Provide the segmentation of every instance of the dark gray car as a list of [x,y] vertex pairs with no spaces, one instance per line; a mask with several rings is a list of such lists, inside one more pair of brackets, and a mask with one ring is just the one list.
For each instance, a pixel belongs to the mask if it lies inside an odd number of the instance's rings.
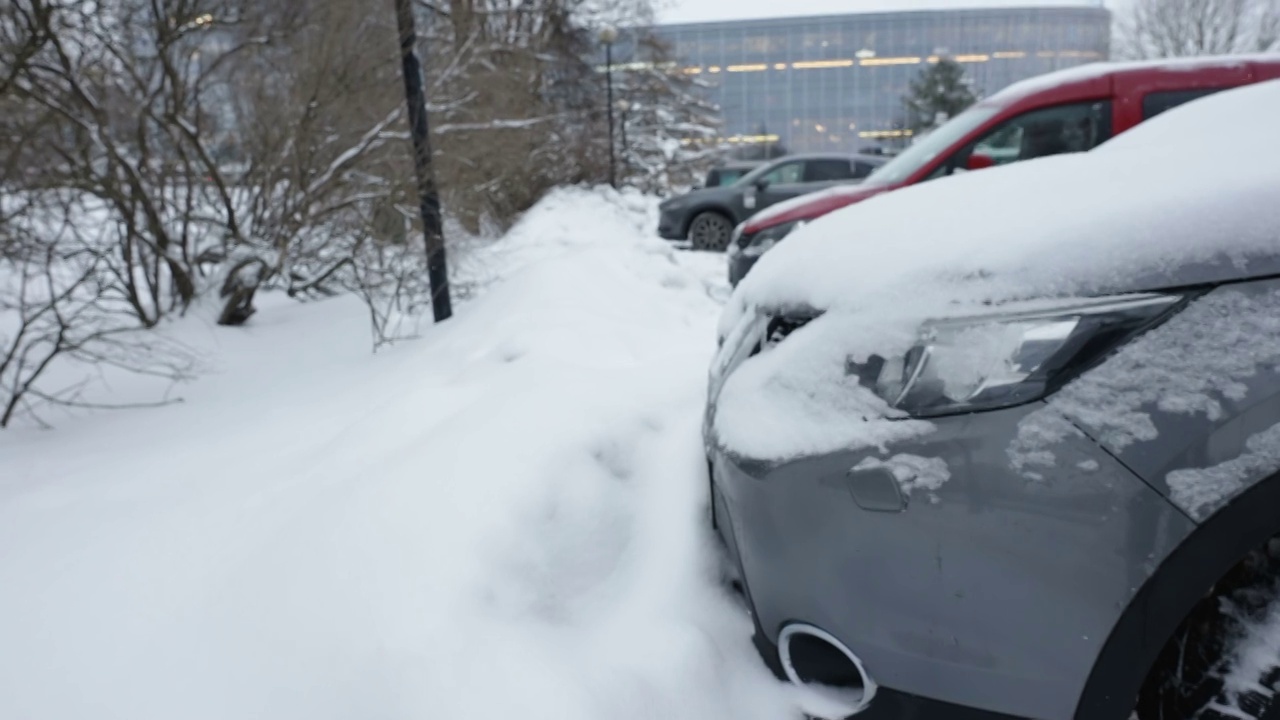
[[760,166],[731,185],[697,190],[663,202],[660,207],[659,235],[667,240],[690,241],[696,250],[724,250],[728,245],[734,228],[757,211],[782,201],[839,184],[857,183],[886,161],[884,157],[853,154],[808,154],[787,156]]
[[[803,228],[737,288],[722,324],[721,349],[712,367],[704,431],[710,469],[712,518],[755,626],[757,648],[775,671],[798,685],[839,687],[847,700],[837,718],[854,711],[858,720],[1131,720],[1273,720],[1280,716],[1280,312],[1280,167],[1268,108],[1280,107],[1280,82],[1194,102],[1089,153],[1039,160],[913,187],[826,216]],[[1220,121],[1254,117],[1224,149],[1240,161],[1183,167],[1176,147]]]

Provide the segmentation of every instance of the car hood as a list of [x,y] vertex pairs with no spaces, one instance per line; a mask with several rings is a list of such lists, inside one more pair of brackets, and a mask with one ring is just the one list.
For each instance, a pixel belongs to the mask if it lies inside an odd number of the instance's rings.
[[[910,186],[823,216],[790,234],[788,240],[764,255],[736,290],[727,308],[726,325],[749,308],[805,305],[864,314],[930,316],[956,308],[1018,299],[1138,291],[1259,276],[1274,272],[1280,249],[1280,163],[1280,136],[1273,128],[1280,111],[1280,81],[1273,81],[1204,97],[1163,114],[1088,153],[1048,157]],[[1197,128],[1200,134],[1230,125],[1230,137],[1216,138],[1220,152],[1196,155],[1177,152],[1193,137],[1167,130]]]
[[666,211],[710,203],[725,202],[741,192],[741,189],[731,185],[727,186],[694,190],[663,202],[659,206],[660,210]]
[[897,185],[881,184],[868,184],[869,181],[862,184],[837,186],[791,199],[772,206],[751,217],[744,227],[744,233],[751,234],[766,228],[800,220],[811,220],[852,204],[857,203],[898,187]]

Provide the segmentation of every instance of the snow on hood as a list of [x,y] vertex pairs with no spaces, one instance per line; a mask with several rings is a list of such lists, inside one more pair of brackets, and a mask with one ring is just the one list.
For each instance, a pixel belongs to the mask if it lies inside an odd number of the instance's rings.
[[772,220],[804,207],[829,198],[856,196],[865,192],[865,188],[860,183],[851,185],[839,185],[819,191],[798,196],[773,205],[752,216],[747,223],[753,226],[761,226],[770,225]]
[[205,307],[166,328],[217,360],[221,370],[182,389],[182,404],[68,421],[55,432],[6,430],[0,442],[0,718],[78,718],[338,720],[365,718],[772,720],[796,715],[791,690],[775,681],[751,649],[751,622],[718,582],[718,557],[703,527],[704,458],[697,431],[702,375],[717,309],[694,253],[678,253],[653,235],[653,202],[607,191],[564,190],[547,197],[485,255],[497,277],[481,296],[458,304],[456,317],[376,356],[368,352],[367,310],[352,296],[301,305],[273,293],[260,299],[271,308],[234,332],[214,327]]
[[[740,284],[726,312],[725,327],[731,326],[747,308],[804,305],[825,309],[892,310],[892,314],[931,315],[952,304],[1146,289],[1137,284],[1177,279],[1179,268],[1225,258],[1238,265],[1258,256],[1274,256],[1280,245],[1280,163],[1280,138],[1274,127],[1280,112],[1280,80],[1214,95],[1168,112],[1090,153],[1052,157],[963,175],[897,190],[822,217],[791,234],[786,243],[766,254]],[[1212,128],[1231,128],[1231,133],[1214,132],[1214,152],[1181,152]]]
[[[716,429],[723,444],[759,457],[779,457],[851,447],[878,447],[929,431],[929,423],[891,421],[886,403],[844,376],[843,360],[909,349],[923,320],[984,312],[992,304],[1151,290],[1196,280],[1220,280],[1274,271],[1280,248],[1280,136],[1273,131],[1280,112],[1280,80],[1217,94],[1172,110],[1090,153],[1052,157],[968,174],[898,190],[823,216],[792,233],[786,242],[765,255],[737,288],[720,322],[722,338],[760,309],[813,308],[824,313],[771,351],[752,358],[726,380],[717,402]],[[1214,152],[1185,153],[1185,149],[1212,132]]]

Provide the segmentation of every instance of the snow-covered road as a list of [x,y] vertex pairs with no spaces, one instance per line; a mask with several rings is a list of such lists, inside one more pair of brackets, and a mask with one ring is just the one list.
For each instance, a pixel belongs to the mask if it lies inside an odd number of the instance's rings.
[[772,720],[796,717],[792,694],[769,675],[751,650],[749,621],[718,581],[718,560],[704,516],[705,474],[697,428],[725,273],[722,258],[675,252],[651,236],[652,206],[576,191],[553,196],[478,261],[498,281],[449,323],[372,357],[363,307],[345,299],[303,306],[270,299],[245,330],[216,329],[203,317],[174,328],[218,369],[182,391],[184,404],[66,420],[54,432],[21,429],[0,435],[0,717],[31,720],[482,718]]

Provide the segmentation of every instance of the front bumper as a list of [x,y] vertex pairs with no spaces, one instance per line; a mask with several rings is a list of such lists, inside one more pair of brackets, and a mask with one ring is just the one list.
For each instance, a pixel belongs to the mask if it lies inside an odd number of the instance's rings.
[[[886,688],[880,687],[873,702],[863,711],[855,716],[855,720],[1022,720],[1016,717],[942,702]],[[778,648],[758,631],[753,639],[757,651],[778,680],[785,680],[785,675],[778,660]]]
[[[1056,461],[1031,480],[1010,466],[1021,423],[1046,407],[1039,405],[935,420],[937,431],[907,447],[893,447],[887,457],[873,451],[839,453],[771,466],[742,462],[720,450],[711,451],[718,526],[743,577],[766,659],[784,624],[797,621],[813,624],[837,637],[860,657],[881,691],[860,718],[975,718],[1026,717],[1062,720],[1072,717],[1103,645],[1121,612],[1157,565],[1194,528],[1172,506],[1084,436],[1069,437],[1052,446]],[[917,490],[900,510],[863,509],[850,469],[868,457],[886,458],[901,454],[944,460],[952,477],[934,493]]]
[[661,238],[674,241],[682,241],[687,239],[687,213],[679,210],[661,210],[659,220],[658,233]]

